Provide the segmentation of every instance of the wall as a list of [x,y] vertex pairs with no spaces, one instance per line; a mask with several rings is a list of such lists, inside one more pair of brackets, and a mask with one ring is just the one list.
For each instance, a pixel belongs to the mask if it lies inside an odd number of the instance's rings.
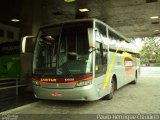
[[[8,25],[0,24],[0,39],[0,43],[12,41],[19,40],[19,28],[13,27]],[[9,32],[13,33],[13,37],[8,35],[9,33],[7,32]],[[4,35],[1,36],[2,33]]]
[[[41,5],[41,0],[22,0],[22,7],[21,14],[23,22],[22,21],[21,30],[21,37],[28,35],[32,35],[36,36],[39,28],[42,24]],[[21,70],[20,79],[23,81],[31,81],[32,67],[32,60],[33,52],[30,53],[23,54],[22,53],[20,57],[21,61]],[[32,47],[34,44],[35,40],[32,41],[28,42],[27,41],[28,46],[30,46],[31,47],[27,49],[32,49]]]

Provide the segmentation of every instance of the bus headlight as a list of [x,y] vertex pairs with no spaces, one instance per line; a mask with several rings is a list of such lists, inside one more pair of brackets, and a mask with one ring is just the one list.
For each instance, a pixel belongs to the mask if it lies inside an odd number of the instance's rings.
[[33,80],[32,83],[35,85],[40,86],[40,83],[37,81]]
[[87,80],[85,81],[81,81],[77,82],[76,87],[80,87],[90,85],[92,82],[92,80]]

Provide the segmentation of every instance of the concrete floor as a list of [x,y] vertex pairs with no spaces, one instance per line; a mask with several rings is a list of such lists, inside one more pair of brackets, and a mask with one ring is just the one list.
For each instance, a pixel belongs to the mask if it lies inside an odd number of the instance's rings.
[[118,90],[116,92],[113,99],[109,101],[105,100],[100,100],[92,102],[86,102],[66,101],[57,101],[45,100],[41,100],[37,102],[20,107],[10,110],[3,112],[4,115],[4,113],[17,114],[122,114],[120,113],[127,114],[160,114],[160,68],[156,67],[142,67],[141,70],[141,76],[137,84],[138,85],[135,85],[129,84]]
[[19,96],[16,96],[15,91],[13,88],[13,93],[10,93],[10,97],[8,94],[7,97],[4,97],[0,99],[0,112],[5,111],[7,110],[16,108],[22,106],[35,102],[39,101],[38,100],[34,98],[34,97],[31,93],[23,94],[19,94]]

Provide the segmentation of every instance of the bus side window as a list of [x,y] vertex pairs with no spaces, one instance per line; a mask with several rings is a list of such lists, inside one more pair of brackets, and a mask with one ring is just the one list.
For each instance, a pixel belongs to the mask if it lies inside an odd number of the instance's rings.
[[95,65],[95,69],[96,77],[98,77],[104,74],[105,74],[107,66],[106,67],[107,59],[106,61],[107,57],[106,59],[106,54],[104,54],[103,44],[99,42],[96,42],[96,52]]
[[106,65],[107,63],[107,45],[104,45],[103,43],[103,65]]
[[106,73],[107,65],[106,67],[107,61],[107,54],[106,47],[107,49],[106,45],[103,44],[106,43],[107,39],[107,37],[106,26],[98,22],[96,22],[96,27],[98,30],[96,33],[96,42],[97,40],[96,45],[96,51],[95,66],[95,77],[98,77]]
[[102,45],[101,44],[103,43],[96,42],[96,66],[102,65],[103,59],[102,60],[103,54],[101,51],[101,47]]

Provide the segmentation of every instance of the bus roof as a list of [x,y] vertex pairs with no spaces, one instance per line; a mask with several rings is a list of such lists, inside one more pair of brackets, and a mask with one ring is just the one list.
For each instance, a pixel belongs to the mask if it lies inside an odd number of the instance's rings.
[[89,18],[85,19],[77,19],[64,21],[53,23],[45,25],[39,28],[44,28],[57,25],[70,23],[74,23],[81,22],[90,21],[94,21],[96,19],[92,18]]
[[46,25],[45,25],[39,28],[41,29],[49,27],[58,25],[62,24],[75,23],[79,22],[92,21],[90,22],[96,21],[102,24],[107,26],[108,30],[109,28],[110,30],[118,35],[128,42],[130,42],[127,38],[115,30],[110,26],[104,22],[98,19],[94,18],[88,18],[84,19],[78,19],[63,21],[64,22],[60,21],[62,22],[53,23]]

